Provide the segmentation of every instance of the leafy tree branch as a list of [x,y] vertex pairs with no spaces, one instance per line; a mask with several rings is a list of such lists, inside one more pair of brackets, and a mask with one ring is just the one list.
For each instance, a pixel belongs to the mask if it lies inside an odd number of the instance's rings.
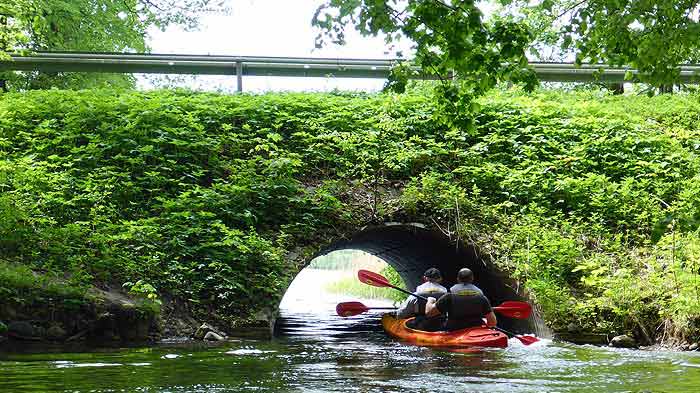
[[[426,76],[439,79],[438,96],[446,112],[442,119],[452,127],[473,130],[472,112],[477,107],[472,104],[473,98],[481,95],[502,81],[524,82],[527,89],[531,89],[537,84],[534,74],[528,64],[525,52],[531,40],[531,34],[526,26],[501,18],[486,22],[475,1],[464,0],[448,3],[436,0],[411,0],[404,2],[377,0],[329,0],[316,10],[312,23],[322,31],[317,38],[317,45],[323,45],[327,42],[344,44],[346,29],[353,27],[363,35],[385,35],[385,41],[389,44],[407,37],[413,44],[413,63],[421,67]],[[398,91],[404,90],[409,74],[406,68],[392,74],[392,79],[388,85]],[[447,74],[455,77],[445,78]]]
[[[220,13],[228,10],[221,0],[122,0],[118,1],[102,0],[5,0],[0,5],[0,15],[4,16],[0,24],[0,57],[7,58],[9,53],[21,51],[58,50],[67,50],[113,52],[147,52],[149,48],[146,42],[148,30],[153,27],[162,29],[171,24],[177,24],[189,29],[196,28],[200,16],[205,13]],[[84,87],[96,85],[92,81],[103,80],[107,85],[133,80],[132,76],[118,75],[101,75],[69,77],[64,74],[27,73],[5,73],[0,79],[8,79],[18,87],[20,80],[30,80],[25,86],[32,88],[61,87]]]

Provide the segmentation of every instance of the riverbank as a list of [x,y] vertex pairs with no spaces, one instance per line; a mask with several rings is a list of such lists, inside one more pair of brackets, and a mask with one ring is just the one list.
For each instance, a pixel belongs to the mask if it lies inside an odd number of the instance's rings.
[[153,338],[158,329],[157,317],[160,312],[160,305],[147,297],[129,296],[118,290],[104,290],[86,285],[80,285],[54,274],[42,274],[34,271],[25,266],[16,266],[0,260],[0,334],[16,340],[29,341],[71,341],[87,339],[98,341],[111,340],[139,341]]
[[[25,288],[25,292],[0,300],[0,315],[4,316],[6,322],[0,321],[0,342],[9,339],[0,348],[17,349],[24,345],[38,347],[42,345],[65,345],[107,347],[123,344],[148,344],[153,345],[175,341],[225,341],[245,338],[272,339],[272,328],[276,321],[277,313],[268,321],[262,321],[258,327],[246,324],[239,328],[217,326],[212,319],[198,320],[188,313],[186,304],[158,300],[157,304],[142,297],[135,297],[117,290],[104,291],[93,288],[82,291],[77,288],[69,289],[67,284],[45,279],[35,281],[35,285]],[[379,296],[366,300],[353,294],[327,291],[330,285],[356,276],[356,270],[325,270],[308,268],[299,273],[286,292],[279,306],[279,313],[286,315],[302,314],[334,316],[336,304],[346,301],[360,301],[377,306],[392,306],[392,301]],[[14,301],[21,294],[23,299],[33,299],[28,305]],[[216,334],[208,336],[209,331]]]

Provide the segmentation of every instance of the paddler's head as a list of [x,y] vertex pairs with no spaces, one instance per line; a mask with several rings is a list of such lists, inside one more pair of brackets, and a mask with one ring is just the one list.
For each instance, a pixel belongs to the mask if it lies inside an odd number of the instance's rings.
[[471,284],[473,282],[474,278],[473,272],[469,269],[467,268],[463,268],[458,271],[457,279],[459,283],[467,284]]
[[442,276],[440,272],[437,268],[430,268],[425,271],[425,272],[423,276],[423,280],[428,283],[428,281],[438,283],[442,281]]

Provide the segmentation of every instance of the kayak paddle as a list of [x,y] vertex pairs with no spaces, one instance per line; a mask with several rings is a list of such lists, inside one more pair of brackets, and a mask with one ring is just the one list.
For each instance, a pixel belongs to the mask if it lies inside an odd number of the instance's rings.
[[526,302],[514,301],[505,301],[498,306],[491,308],[495,311],[507,317],[518,319],[526,319],[530,316],[532,309],[530,305]]
[[347,317],[357,315],[363,313],[372,309],[384,309],[386,310],[391,309],[395,309],[395,307],[366,307],[363,303],[355,301],[349,302],[344,302],[337,304],[336,309],[337,314],[342,317]]
[[426,301],[428,300],[425,296],[418,295],[399,287],[392,284],[383,276],[379,274],[366,270],[358,270],[358,279],[362,282],[369,285],[377,287],[389,287],[400,291],[406,294],[411,295]]
[[535,343],[541,340],[537,339],[539,338],[533,336],[517,335],[516,334],[501,328],[497,326],[490,327],[501,332],[509,336],[509,337],[513,337],[517,339],[522,343],[527,346]]
[[[517,301],[506,301],[497,307],[493,307],[494,310],[505,316],[518,319],[527,319],[531,313],[531,307],[528,303]],[[392,284],[382,275],[366,270],[358,270],[358,279],[363,283],[377,287],[388,287],[396,289],[404,293],[415,296],[419,298],[427,301],[427,298],[410,292]]]
[[[524,302],[512,301],[507,301],[496,307],[493,307],[493,310],[511,318],[522,319],[527,319],[531,313],[531,309],[530,305]],[[337,314],[344,317],[357,315],[368,311],[372,309],[383,309],[387,310],[391,309],[395,309],[395,307],[366,307],[363,303],[355,301],[345,302],[337,304],[336,309]]]
[[[388,287],[396,289],[404,293],[415,296],[419,298],[427,301],[427,298],[410,292],[399,287],[392,285],[386,278],[379,274],[366,270],[358,270],[358,279],[362,282],[366,284],[378,287]],[[524,319],[528,318],[531,312],[531,306],[525,302],[511,301],[506,301],[499,306],[492,308],[506,316],[519,319]],[[540,340],[537,337],[531,336],[516,335],[516,334],[505,330],[496,326],[491,327],[521,341],[525,345],[531,345]]]

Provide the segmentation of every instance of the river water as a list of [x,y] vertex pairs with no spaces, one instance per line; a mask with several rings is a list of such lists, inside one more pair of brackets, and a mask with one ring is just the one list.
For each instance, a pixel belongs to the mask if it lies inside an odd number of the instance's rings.
[[[527,347],[512,339],[508,348],[457,353],[402,344],[386,336],[379,326],[379,313],[343,319],[334,315],[334,303],[346,299],[318,292],[308,282],[296,292],[288,293],[282,312],[283,318],[279,336],[272,340],[241,339],[214,345],[188,342],[171,342],[149,347],[90,349],[45,346],[20,352],[0,352],[0,392],[318,392],[700,392],[700,352],[688,353],[628,350],[562,343],[545,340]],[[313,295],[302,302],[298,300],[302,292]]]

